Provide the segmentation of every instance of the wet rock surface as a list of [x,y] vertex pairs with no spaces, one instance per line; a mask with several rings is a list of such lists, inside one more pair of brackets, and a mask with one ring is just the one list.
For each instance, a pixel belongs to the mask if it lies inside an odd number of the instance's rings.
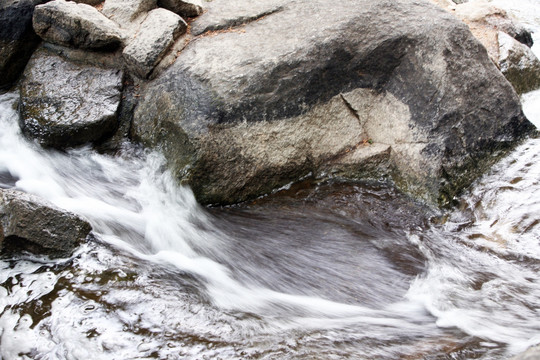
[[131,70],[136,74],[143,78],[147,77],[178,36],[186,32],[187,28],[186,22],[178,15],[170,11],[163,9],[154,9],[147,15],[135,37],[129,43],[123,51],[123,55]]
[[38,35],[46,41],[53,43],[71,47],[87,49],[113,49],[119,47],[124,37],[117,24],[109,19],[95,8],[86,4],[79,4],[74,2],[61,0],[55,0],[36,7],[33,17],[33,23],[34,29]]
[[[191,185],[202,202],[233,202],[259,195],[265,190],[260,184],[277,187],[316,170],[321,165],[343,155],[347,148],[371,139],[373,143],[391,146],[390,161],[394,179],[402,189],[431,201],[446,202],[487,168],[499,150],[508,148],[534,128],[522,115],[518,97],[466,26],[444,11],[427,2],[385,1],[383,6],[366,1],[346,1],[338,3],[321,0],[274,3],[254,2],[248,17],[244,5],[233,2],[227,13],[219,13],[217,4],[192,23],[192,32],[204,34],[180,53],[174,65],[147,87],[135,112],[133,135],[147,145],[162,148],[178,176]],[[357,141],[342,140],[343,147],[333,149],[321,157],[314,156],[312,150],[303,152],[302,147],[316,150],[317,136],[309,137],[315,127],[298,125],[297,135],[272,131],[261,137],[256,136],[261,126],[272,128],[274,121],[301,125],[303,115],[320,116],[329,134],[339,127],[335,111],[327,111],[333,106],[340,106],[362,128],[348,132]],[[291,149],[286,161],[277,161],[288,165],[275,167],[267,160],[279,149]],[[289,136],[294,140],[283,142]]]
[[55,256],[68,256],[87,238],[92,228],[89,223],[76,215],[60,209],[38,197],[13,190],[0,189],[0,250],[7,250],[24,249]]
[[40,38],[34,33],[32,26],[32,18],[35,6],[46,1],[44,0],[3,0],[0,5],[0,89],[8,88],[15,82],[22,72],[32,53],[40,42]]
[[117,112],[121,99],[122,81],[123,73],[119,70],[102,68],[68,62],[61,57],[41,48],[36,52],[27,66],[21,86],[21,100],[20,104],[21,118],[21,127],[25,135],[36,139],[45,146],[61,148],[98,141],[111,134],[117,129]]
[[519,94],[531,91],[540,88],[540,61],[528,46],[524,45],[505,33],[499,32],[498,36],[499,48],[499,62],[502,72],[511,83]]

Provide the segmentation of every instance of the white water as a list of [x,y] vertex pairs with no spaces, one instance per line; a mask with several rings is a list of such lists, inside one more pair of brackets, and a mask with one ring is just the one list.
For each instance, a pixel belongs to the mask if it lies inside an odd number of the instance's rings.
[[[15,95],[0,95],[0,174],[9,173],[18,189],[39,195],[58,205],[89,219],[99,240],[81,247],[72,258],[56,260],[33,256],[0,260],[0,358],[5,359],[37,358],[42,359],[221,358],[226,359],[249,358],[338,358],[459,358],[503,359],[540,342],[540,160],[540,141],[532,138],[499,164],[463,198],[463,209],[451,213],[445,225],[418,226],[414,214],[408,214],[402,229],[380,230],[371,220],[347,208],[352,199],[370,200],[353,193],[345,205],[337,201],[334,211],[320,210],[317,206],[281,204],[278,212],[287,214],[275,221],[271,208],[256,209],[231,229],[197,204],[189,189],[176,186],[158,154],[143,154],[127,145],[122,155],[111,158],[86,148],[62,153],[44,150],[20,137],[14,104]],[[524,95],[524,108],[529,118],[540,125],[540,92]],[[420,268],[412,270],[381,255],[384,250],[397,257],[402,248],[418,253],[411,262]],[[519,3],[533,6],[521,16],[535,15],[537,1],[524,1]]]

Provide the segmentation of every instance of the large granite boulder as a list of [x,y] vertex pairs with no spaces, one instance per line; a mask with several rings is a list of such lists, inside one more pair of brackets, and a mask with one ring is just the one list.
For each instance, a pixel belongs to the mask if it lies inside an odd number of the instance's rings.
[[113,133],[117,127],[117,113],[121,99],[122,83],[123,72],[119,70],[101,68],[89,65],[82,65],[67,61],[41,47],[32,57],[24,73],[20,89],[21,99],[20,103],[21,121],[21,127],[24,134],[39,141],[44,146],[59,148],[74,146],[90,142],[96,142]]
[[23,249],[55,256],[68,256],[86,239],[91,230],[90,223],[76,215],[60,209],[39,197],[13,190],[0,189],[0,250]]
[[514,87],[516,91],[520,94],[540,88],[540,61],[529,47],[523,44],[507,34],[503,32],[499,32],[498,36],[499,50],[499,63],[501,71]]
[[[250,13],[245,2],[231,1],[227,12],[218,11],[224,5],[218,1],[208,3],[208,11],[191,24],[199,36],[180,53],[174,65],[141,92],[141,100],[134,114],[133,136],[148,146],[161,148],[178,178],[192,187],[199,200],[204,203],[233,203],[257,196],[309,174],[324,176],[332,173],[333,164],[347,167],[346,173],[361,173],[370,158],[380,163],[379,171],[368,171],[389,176],[403,189],[427,200],[447,203],[486,169],[502,151],[509,148],[534,128],[523,115],[517,94],[489,58],[485,49],[472,35],[467,26],[437,6],[426,1],[386,0],[381,1],[347,0],[336,2],[330,0],[260,1],[249,2],[257,10]],[[372,145],[380,150],[374,155]]]
[[59,0],[55,0],[36,7],[33,17],[33,26],[36,33],[46,41],[56,44],[78,48],[89,49],[113,49],[121,45],[124,36],[117,24],[102,14],[95,8],[86,4],[81,4],[70,1]]
[[35,6],[47,0],[2,0],[0,3],[0,89],[8,88],[15,82],[22,72],[31,55],[41,40],[34,32],[32,26],[32,18]]

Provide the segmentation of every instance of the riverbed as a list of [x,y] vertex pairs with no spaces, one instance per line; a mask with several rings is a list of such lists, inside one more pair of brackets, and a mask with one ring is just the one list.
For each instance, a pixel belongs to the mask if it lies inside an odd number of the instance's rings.
[[[291,185],[256,200],[229,207],[205,208],[198,205],[189,187],[179,187],[165,167],[161,154],[144,151],[127,142],[114,157],[85,147],[65,152],[46,150],[20,136],[15,94],[0,95],[0,186],[37,194],[61,207],[86,217],[93,226],[95,238],[79,248],[72,257],[56,260],[27,253],[0,258],[0,359],[15,359],[506,359],[540,342],[540,139],[529,139],[501,161],[457,201],[458,207],[446,212],[418,202],[383,182],[306,181]],[[540,29],[539,4],[536,0],[503,3],[529,26]],[[523,95],[524,109],[529,119],[540,126],[540,91]]]

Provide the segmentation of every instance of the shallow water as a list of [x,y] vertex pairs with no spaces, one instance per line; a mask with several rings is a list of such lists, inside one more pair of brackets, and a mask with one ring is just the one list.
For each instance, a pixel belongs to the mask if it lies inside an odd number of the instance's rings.
[[[14,104],[15,94],[0,95],[0,187],[13,187],[42,196],[57,205],[86,217],[92,224],[96,239],[81,247],[71,258],[53,260],[29,254],[0,258],[0,359],[443,359],[504,359],[540,341],[540,139],[530,139],[498,164],[463,197],[459,208],[444,214],[409,199],[391,187],[377,183],[301,183],[255,201],[231,207],[206,209],[199,206],[188,188],[177,187],[159,154],[143,152],[127,144],[114,158],[85,148],[65,152],[45,151],[20,136]],[[524,95],[524,108],[530,119],[540,124],[540,92]]]

